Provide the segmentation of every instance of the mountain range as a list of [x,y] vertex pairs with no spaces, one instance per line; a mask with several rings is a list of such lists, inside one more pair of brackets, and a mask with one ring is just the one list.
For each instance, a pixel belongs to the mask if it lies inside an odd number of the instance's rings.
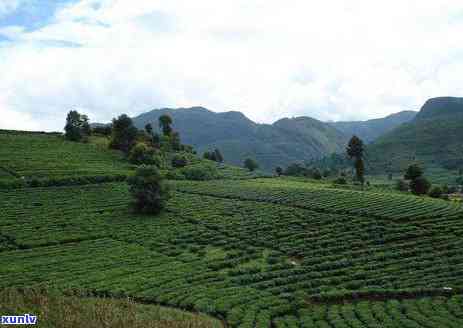
[[406,111],[391,115],[383,118],[365,121],[341,122],[323,122],[310,117],[283,118],[271,124],[263,124],[255,123],[240,112],[234,111],[217,113],[202,107],[193,107],[189,108],[171,108],[155,109],[132,118],[137,128],[143,128],[148,122],[157,127],[159,117],[164,114],[170,115],[173,120],[173,128],[180,133],[183,143],[193,145],[200,153],[217,148],[221,150],[226,162],[241,166],[245,158],[249,157],[255,159],[263,170],[271,171],[277,166],[284,167],[294,162],[312,161],[321,158],[330,154],[343,152],[350,137],[355,134],[367,142],[374,141],[377,137],[414,118],[416,112]]
[[368,163],[371,172],[401,172],[411,163],[416,162],[427,168],[436,167],[451,170],[461,169],[463,165],[463,98],[451,97],[440,97],[427,100],[416,116],[410,121],[402,124],[381,136],[367,147]]

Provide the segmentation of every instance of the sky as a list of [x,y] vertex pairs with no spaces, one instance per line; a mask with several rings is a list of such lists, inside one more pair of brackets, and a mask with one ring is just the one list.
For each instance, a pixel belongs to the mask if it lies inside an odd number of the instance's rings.
[[92,122],[106,122],[123,113],[133,116],[156,108],[202,106],[217,112],[238,110],[256,122],[271,123],[283,117],[310,116],[324,121],[361,120],[380,117],[403,110],[418,110],[430,96],[463,96],[463,1],[453,0],[416,1],[412,0],[326,0],[322,1],[228,0],[0,0],[0,128],[29,130],[62,131],[67,112],[74,108],[88,115]]

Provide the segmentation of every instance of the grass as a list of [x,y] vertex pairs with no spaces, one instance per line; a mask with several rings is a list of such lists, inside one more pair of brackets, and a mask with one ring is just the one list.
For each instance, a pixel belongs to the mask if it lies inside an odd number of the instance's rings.
[[0,315],[17,315],[28,314],[37,316],[38,327],[63,327],[70,328],[84,327],[93,328],[111,327],[116,328],[120,327],[147,328],[217,328],[222,327],[221,322],[205,315],[195,314],[155,305],[138,304],[129,298],[117,299],[74,296],[65,296],[59,292],[30,289],[21,290],[15,289],[5,289],[0,291]]

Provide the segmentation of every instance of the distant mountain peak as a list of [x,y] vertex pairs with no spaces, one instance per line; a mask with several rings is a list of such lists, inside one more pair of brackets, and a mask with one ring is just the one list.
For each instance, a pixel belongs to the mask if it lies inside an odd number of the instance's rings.
[[432,98],[428,99],[422,107],[419,113],[417,114],[416,119],[429,119],[437,117],[453,115],[458,114],[463,114],[463,98],[459,97],[452,97],[449,96],[445,97],[440,97]]

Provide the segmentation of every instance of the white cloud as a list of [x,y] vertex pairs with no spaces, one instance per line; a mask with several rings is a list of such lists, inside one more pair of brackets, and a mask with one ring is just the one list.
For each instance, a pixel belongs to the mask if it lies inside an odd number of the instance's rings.
[[[339,0],[282,2],[274,0],[245,0],[229,1],[205,0],[197,2],[177,0],[161,1],[97,0],[83,0],[58,10],[52,22],[41,29],[30,32],[14,29],[6,30],[15,41],[0,48],[0,93],[6,95],[0,110],[25,115],[40,123],[42,129],[61,129],[67,111],[73,107],[85,108],[93,121],[106,121],[123,112],[133,115],[152,108],[202,105],[216,111],[241,110],[252,119],[262,122],[271,122],[284,116],[306,115],[325,120],[362,119],[377,117],[401,110],[418,108],[428,97],[442,95],[462,95],[463,87],[459,81],[463,73],[462,48],[459,41],[463,31],[463,5],[450,0],[426,2],[420,1],[363,1],[348,2]],[[4,121],[3,126],[14,125]]]

